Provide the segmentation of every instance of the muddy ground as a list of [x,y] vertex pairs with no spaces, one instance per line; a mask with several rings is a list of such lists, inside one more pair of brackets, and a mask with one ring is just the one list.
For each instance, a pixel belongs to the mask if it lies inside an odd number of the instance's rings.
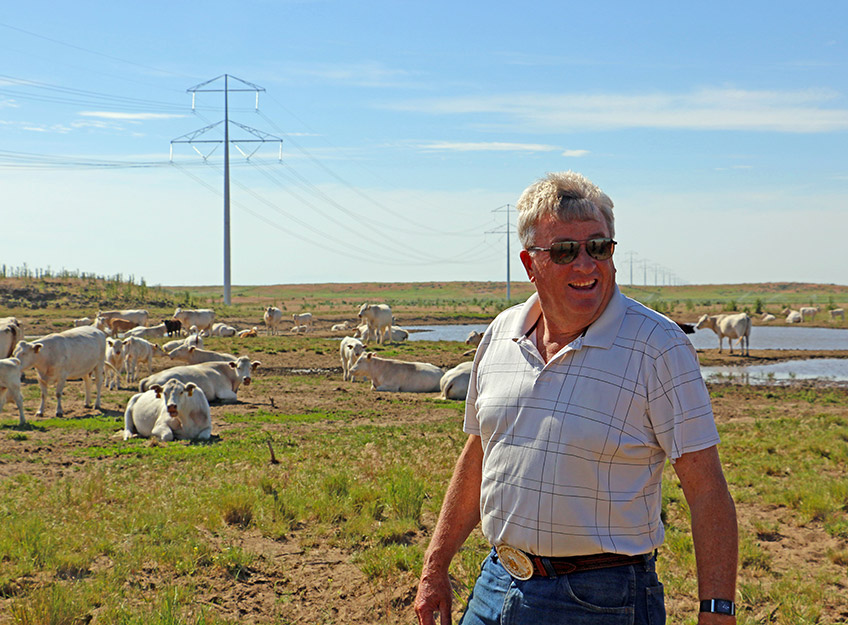
[[[417,583],[411,573],[397,587],[381,587],[369,581],[351,560],[352,553],[323,544],[302,544],[300,531],[295,530],[284,540],[273,540],[250,528],[237,531],[243,549],[260,555],[245,577],[236,582],[211,566],[207,574],[220,577],[198,580],[203,604],[223,617],[246,622],[331,623],[414,623],[411,607]],[[379,402],[385,423],[399,424],[410,419],[410,405],[418,401],[418,396],[372,392],[366,383],[343,383],[337,354],[298,351],[263,355],[257,377],[309,372],[318,382],[308,393],[291,393],[283,383],[259,393],[251,386],[239,390],[240,403],[226,408],[229,412],[244,413],[276,406],[294,414],[332,407],[339,393],[344,393],[365,411]],[[113,462],[112,458],[86,458],[77,453],[81,447],[103,445],[103,434],[77,429],[41,431],[34,428],[23,441],[0,437],[0,457],[39,456],[40,462],[0,460],[0,479],[31,472],[43,480],[58,479],[87,466]],[[830,565],[824,554],[839,545],[822,531],[785,524],[777,535],[764,543],[780,568],[786,570]],[[753,350],[748,358],[708,350],[702,354],[703,364],[760,363],[803,357],[847,357],[846,352],[800,353]],[[64,399],[66,418],[72,419],[92,413],[81,405],[81,382],[70,382]],[[781,511],[739,506],[740,525],[750,527],[754,518],[769,514],[779,521]],[[718,422],[733,420],[742,412],[737,402],[719,399],[715,407]],[[434,518],[424,518],[421,529],[408,541],[426,546],[434,525]],[[116,417],[116,433],[122,425],[124,400],[103,403],[104,413]],[[430,359],[437,364],[451,367],[463,359],[455,349]],[[222,407],[213,407],[214,433],[223,437],[233,425],[216,418]],[[149,589],[169,583],[155,571],[148,571]],[[27,400],[27,417],[36,423],[37,400]],[[431,418],[440,419],[457,412],[448,408],[441,414],[431,412]],[[13,406],[5,406],[3,419],[14,415]],[[55,398],[49,398],[48,416],[55,410]],[[283,614],[283,621],[273,621],[271,615]],[[107,567],[111,564],[106,559],[96,565]],[[164,368],[166,361],[159,359],[157,368]],[[31,385],[35,376],[30,370],[28,380]],[[746,412],[755,406],[746,401]],[[318,336],[332,336],[327,331]]]

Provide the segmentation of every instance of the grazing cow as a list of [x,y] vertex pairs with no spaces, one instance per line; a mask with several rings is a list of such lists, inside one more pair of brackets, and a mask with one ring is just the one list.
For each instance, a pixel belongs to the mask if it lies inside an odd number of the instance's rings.
[[182,323],[178,320],[169,319],[165,319],[161,321],[165,326],[167,336],[180,336],[182,328]]
[[473,329],[465,340],[465,344],[470,345],[475,347],[479,346],[479,344],[483,336],[483,333],[474,330]]
[[346,381],[352,381],[353,377],[350,373],[351,368],[361,354],[365,352],[365,346],[359,339],[351,337],[343,337],[340,343],[340,356],[343,372],[343,379]]
[[12,317],[0,319],[0,358],[6,358],[12,355],[17,344],[23,337],[23,332],[17,319]]
[[148,438],[152,437],[164,441],[169,441],[175,439],[209,439],[211,435],[211,415],[208,401],[202,390],[193,383],[186,384],[176,379],[170,379],[162,385],[153,385],[150,390],[133,396],[129,401],[125,411],[123,436],[124,440],[137,436]]
[[237,333],[238,338],[258,337],[258,330],[256,326],[252,327],[254,328],[242,330]]
[[120,374],[124,366],[126,355],[124,349],[124,341],[120,339],[106,338],[107,345],[105,355],[105,382],[107,389],[112,390],[119,388]]
[[392,327],[393,319],[391,308],[385,304],[372,304],[365,303],[360,308],[358,315],[361,321],[364,321],[370,331],[370,336],[375,338],[377,343],[382,343],[386,332]]
[[438,391],[444,371],[435,365],[428,363],[412,362],[376,357],[373,352],[366,352],[358,358],[349,371],[351,375],[357,375],[369,377],[372,382],[371,389],[379,391],[410,392],[433,392]]
[[174,340],[165,343],[162,347],[163,353],[166,353],[183,345],[199,347],[203,347],[203,337],[199,334],[191,334],[182,339]]
[[85,407],[91,407],[91,380],[92,374],[96,385],[96,399],[94,407],[100,409],[100,404],[105,362],[106,337],[103,332],[92,326],[82,326],[46,336],[33,343],[20,340],[13,355],[21,361],[23,371],[31,367],[36,368],[41,395],[41,403],[36,416],[43,416],[46,405],[48,384],[52,383],[56,384],[57,416],[63,416],[61,401],[63,389],[67,380],[83,378],[85,388]]
[[299,314],[292,314],[293,324],[295,327],[302,326],[306,326],[308,331],[312,328],[313,316],[311,313],[303,313]]
[[154,354],[159,353],[165,354],[163,350],[159,345],[138,337],[128,337],[124,342],[125,359],[127,374],[127,384],[137,382],[137,376],[139,365],[146,363],[149,376],[152,372],[152,366]]
[[342,323],[338,324],[335,324],[331,327],[331,331],[344,331],[350,329],[350,322],[346,320]]
[[215,314],[214,310],[208,309],[183,309],[178,307],[175,311],[172,319],[179,320],[183,327],[187,327],[196,326],[199,331],[210,331],[215,319]]
[[198,364],[206,362],[230,362],[238,360],[234,355],[207,350],[184,344],[166,353],[167,356],[173,360],[178,360],[183,361],[189,364]]
[[465,400],[467,396],[473,362],[467,361],[460,364],[444,373],[440,381],[440,399],[446,399]]
[[816,313],[820,310],[816,307],[801,307],[799,311],[801,315],[802,321],[806,321],[808,318],[814,322]]
[[113,318],[120,318],[132,321],[135,321],[137,326],[144,326],[147,324],[149,317],[148,311],[143,309],[129,309],[127,310],[97,311],[96,317],[101,317],[106,323]]
[[21,387],[22,366],[20,360],[16,358],[5,358],[0,360],[0,413],[9,397],[16,402],[19,413],[19,425],[23,426],[26,424]]
[[202,389],[208,401],[212,402],[218,400],[225,403],[233,403],[237,401],[237,392],[242,383],[246,386],[250,384],[252,372],[262,364],[258,361],[251,362],[248,357],[244,356],[233,362],[210,362],[193,365],[176,366],[156,373],[143,379],[139,385],[139,390],[143,392],[151,388],[153,384],[163,384],[170,379],[178,379],[185,383],[192,382]]
[[749,355],[749,340],[752,323],[750,317],[745,313],[739,313],[730,315],[726,314],[710,316],[705,314],[700,318],[695,327],[696,329],[709,328],[715,332],[719,339],[719,351],[721,354],[723,341],[724,336],[728,338],[731,354],[733,353],[732,342],[735,339],[739,339],[742,346],[742,355]]
[[267,332],[271,335],[276,335],[278,332],[282,322],[283,313],[280,309],[274,306],[269,306],[264,310],[263,319]]
[[776,319],[775,315],[768,313],[764,313],[761,319],[761,321],[766,323],[769,322],[773,321]]
[[85,317],[73,320],[73,327],[78,327],[88,325],[93,325],[94,322],[88,317]]
[[232,326],[228,325],[224,323],[218,322],[214,323],[209,331],[209,336],[232,337],[236,335],[237,329]]
[[838,318],[844,321],[845,319],[845,314],[844,309],[840,308],[835,308],[830,311],[831,320],[835,320]]
[[130,337],[132,336],[146,339],[155,338],[161,338],[165,336],[167,329],[166,325],[164,322],[157,325],[148,327],[139,326],[131,329],[123,333],[122,338]]
[[802,319],[800,312],[786,309],[788,310],[786,319],[786,323],[801,323]]

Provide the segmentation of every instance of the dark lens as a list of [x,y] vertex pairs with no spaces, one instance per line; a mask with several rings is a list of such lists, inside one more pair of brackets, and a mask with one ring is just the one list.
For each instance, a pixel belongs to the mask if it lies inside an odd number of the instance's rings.
[[593,258],[597,260],[607,260],[612,256],[615,244],[613,240],[609,238],[600,238],[598,239],[591,239],[586,242],[587,253]]
[[550,256],[553,263],[560,264],[567,264],[573,261],[579,253],[580,243],[573,241],[559,241],[551,244],[550,251]]

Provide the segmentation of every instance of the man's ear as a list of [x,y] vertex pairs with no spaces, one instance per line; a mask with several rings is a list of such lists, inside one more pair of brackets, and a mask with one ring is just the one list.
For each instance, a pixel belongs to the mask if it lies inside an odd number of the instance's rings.
[[519,255],[519,257],[524,267],[528,277],[531,283],[535,283],[535,277],[533,267],[533,262],[531,253],[527,249],[522,249]]

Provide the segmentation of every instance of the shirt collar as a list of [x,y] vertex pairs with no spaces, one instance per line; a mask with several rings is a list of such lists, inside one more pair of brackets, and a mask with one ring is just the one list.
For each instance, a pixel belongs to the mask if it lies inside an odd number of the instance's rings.
[[[589,326],[582,336],[582,346],[590,346],[608,349],[612,346],[623,321],[627,307],[626,299],[620,292],[618,285],[615,285],[613,295],[599,318]],[[527,337],[536,327],[541,315],[541,307],[537,293],[533,293],[524,304],[522,313],[518,318],[513,333],[515,341],[519,341]]]

